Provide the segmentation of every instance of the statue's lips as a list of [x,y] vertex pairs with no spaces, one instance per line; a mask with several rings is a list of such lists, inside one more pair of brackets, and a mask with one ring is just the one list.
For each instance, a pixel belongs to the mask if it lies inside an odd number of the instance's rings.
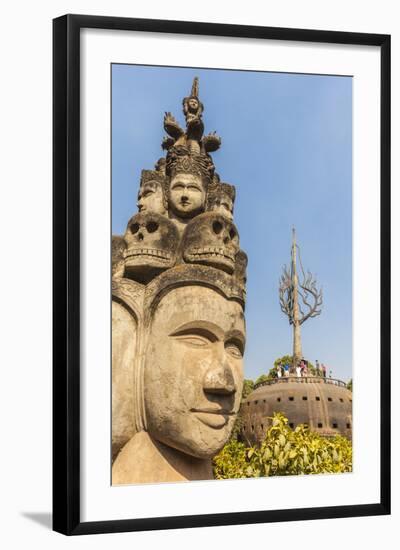
[[234,415],[234,411],[228,411],[224,409],[216,409],[218,410],[210,409],[191,409],[191,410],[201,422],[210,427],[215,428],[221,428],[225,426],[228,422],[230,416]]
[[125,251],[124,255],[126,260],[135,259],[139,259],[136,257],[145,256],[152,257],[158,260],[163,261],[170,261],[172,258],[171,254],[163,250],[158,249],[142,248],[130,248]]

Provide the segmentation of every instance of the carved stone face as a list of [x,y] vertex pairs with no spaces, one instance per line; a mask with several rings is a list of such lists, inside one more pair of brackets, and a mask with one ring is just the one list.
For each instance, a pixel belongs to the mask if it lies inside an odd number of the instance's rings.
[[160,214],[165,214],[166,212],[163,199],[163,192],[162,187],[160,182],[153,180],[149,180],[142,185],[139,190],[138,195],[138,200],[137,205],[139,212],[152,212]]
[[172,177],[170,184],[169,202],[171,210],[175,215],[181,218],[191,218],[203,211],[204,209],[206,193],[200,176],[188,173],[178,173]]
[[190,112],[194,113],[197,112],[197,111],[199,107],[199,103],[197,99],[192,97],[193,98],[189,98],[188,103],[187,101],[188,107]]
[[246,271],[247,269],[248,259],[247,255],[243,250],[239,250],[236,256],[235,263],[234,277],[240,285],[245,286],[247,279]]
[[226,217],[230,220],[233,220],[233,202],[231,198],[226,194],[221,194],[220,196],[216,197],[211,206],[210,211],[216,212],[221,214]]
[[240,404],[243,380],[243,354],[245,333],[243,311],[237,302],[225,298],[215,291],[205,287],[192,285],[173,289],[161,299],[154,315],[149,335],[144,375],[145,405],[148,431],[152,437],[171,447],[198,458],[209,458],[216,454],[229,439]]
[[178,230],[172,222],[165,217],[159,214],[148,212],[139,213],[132,217],[128,224],[124,239],[127,246],[125,252],[125,276],[129,277],[139,282],[147,283],[159,273],[171,267],[175,264],[176,256],[176,251],[178,246],[179,236]]
[[207,212],[198,216],[186,226],[182,239],[183,258],[185,262],[192,263],[197,263],[221,269],[230,274],[234,271],[235,258],[239,248],[239,241],[238,232],[233,223],[224,216],[220,214],[212,212]]

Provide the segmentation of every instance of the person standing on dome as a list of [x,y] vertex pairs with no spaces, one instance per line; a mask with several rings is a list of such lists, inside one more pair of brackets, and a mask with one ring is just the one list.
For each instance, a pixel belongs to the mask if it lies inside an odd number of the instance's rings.
[[284,366],[284,373],[285,377],[289,377],[290,371],[288,363],[287,362]]

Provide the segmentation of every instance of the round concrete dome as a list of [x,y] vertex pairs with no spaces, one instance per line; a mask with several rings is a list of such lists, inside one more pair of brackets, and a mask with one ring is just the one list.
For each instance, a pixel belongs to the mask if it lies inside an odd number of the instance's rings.
[[269,380],[258,385],[255,390],[242,401],[241,410],[243,421],[241,435],[244,441],[253,444],[263,440],[266,430],[271,424],[270,418],[274,412],[281,412],[287,417],[291,428],[295,428],[299,424],[307,424],[311,430],[326,436],[332,436],[338,434],[351,438],[352,430],[352,394],[343,381],[318,377],[289,377]]

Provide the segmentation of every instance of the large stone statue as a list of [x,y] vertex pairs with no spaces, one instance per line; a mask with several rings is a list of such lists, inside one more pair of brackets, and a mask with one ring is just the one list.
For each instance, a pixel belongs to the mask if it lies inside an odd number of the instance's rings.
[[243,356],[245,344],[244,306],[247,256],[240,248],[238,231],[233,222],[234,187],[220,182],[209,153],[221,139],[203,137],[202,105],[198,97],[198,79],[194,80],[191,96],[183,100],[186,128],[185,132],[168,112],[163,124],[170,138],[163,143],[168,155],[156,163],[156,170],[143,170],[138,199],[138,212],[129,220],[124,236],[113,236],[112,245],[113,302],[112,317],[112,484],[118,484],[188,480],[212,479],[211,459],[229,439],[240,404],[243,380]]

